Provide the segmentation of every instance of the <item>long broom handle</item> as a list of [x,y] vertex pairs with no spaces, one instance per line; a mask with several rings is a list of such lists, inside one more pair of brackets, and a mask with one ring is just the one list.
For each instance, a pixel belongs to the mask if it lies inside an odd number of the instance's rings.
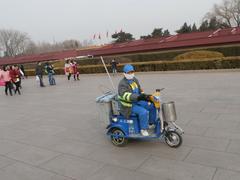
[[102,56],[100,56],[103,64],[108,76],[112,86],[115,92],[116,92],[116,87],[115,87],[111,77],[109,73],[105,63]]

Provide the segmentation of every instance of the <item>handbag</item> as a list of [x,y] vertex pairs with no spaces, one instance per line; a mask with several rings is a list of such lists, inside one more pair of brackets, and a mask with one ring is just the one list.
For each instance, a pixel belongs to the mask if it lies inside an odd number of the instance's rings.
[[36,81],[40,81],[40,79],[38,75],[36,77]]
[[0,81],[0,86],[5,86],[5,82],[1,80]]
[[20,78],[16,78],[15,82],[19,82],[20,80]]

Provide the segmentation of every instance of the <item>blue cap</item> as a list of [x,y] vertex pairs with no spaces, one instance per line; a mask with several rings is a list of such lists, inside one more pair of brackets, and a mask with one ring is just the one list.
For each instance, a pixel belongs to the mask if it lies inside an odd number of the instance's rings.
[[126,73],[131,72],[129,71],[134,71],[134,67],[132,65],[128,64],[126,64],[123,68],[123,72]]

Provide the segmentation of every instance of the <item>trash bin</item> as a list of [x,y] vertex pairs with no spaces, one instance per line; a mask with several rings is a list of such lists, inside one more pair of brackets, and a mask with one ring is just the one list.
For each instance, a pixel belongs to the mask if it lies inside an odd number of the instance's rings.
[[98,109],[98,116],[100,120],[100,123],[106,126],[109,124],[109,120],[112,114],[114,114],[118,112],[117,108],[118,108],[117,102],[116,99],[117,94],[114,92],[110,92],[112,91],[105,93],[102,95],[96,98],[96,101]]
[[176,110],[175,108],[175,104],[172,100],[171,102],[163,103],[162,106],[162,111],[164,119],[169,122],[173,122],[177,120]]

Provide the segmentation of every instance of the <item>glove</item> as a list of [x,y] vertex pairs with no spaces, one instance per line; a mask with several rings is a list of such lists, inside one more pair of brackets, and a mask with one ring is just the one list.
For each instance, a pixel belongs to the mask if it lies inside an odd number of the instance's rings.
[[150,95],[142,94],[141,93],[138,97],[138,101],[142,101],[141,100],[145,101],[149,101],[150,99]]
[[145,100],[146,99],[146,95],[144,94],[140,94],[138,97],[138,101]]

